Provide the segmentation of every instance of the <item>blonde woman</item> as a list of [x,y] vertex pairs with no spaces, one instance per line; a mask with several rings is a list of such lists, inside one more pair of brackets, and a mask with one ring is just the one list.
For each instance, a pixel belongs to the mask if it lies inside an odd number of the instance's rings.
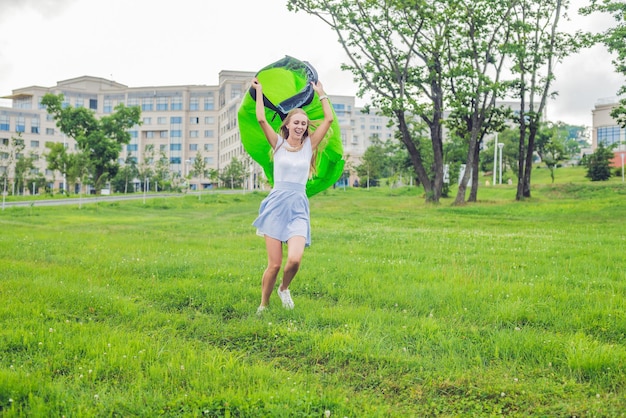
[[256,92],[256,114],[258,122],[273,151],[274,167],[274,185],[268,196],[261,203],[258,216],[253,223],[258,234],[265,237],[268,260],[267,267],[263,274],[261,303],[256,313],[261,313],[267,308],[281,268],[283,259],[283,244],[287,245],[287,257],[283,272],[282,280],[277,290],[283,306],[288,309],[294,309],[294,303],[290,294],[289,287],[300,267],[305,247],[310,245],[310,225],[309,202],[305,191],[307,182],[315,165],[314,156],[318,146],[330,128],[333,121],[333,113],[328,98],[324,92],[321,82],[311,83],[322,104],[324,118],[320,121],[316,121],[316,129],[312,129],[306,112],[299,108],[291,110],[284,119],[277,133],[266,120],[263,98],[262,86],[256,76],[252,81],[252,86]]

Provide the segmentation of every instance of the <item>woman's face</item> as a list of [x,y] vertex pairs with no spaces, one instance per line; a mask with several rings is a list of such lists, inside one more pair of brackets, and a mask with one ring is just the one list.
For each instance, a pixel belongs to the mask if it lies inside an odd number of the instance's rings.
[[288,124],[289,137],[295,139],[299,139],[301,140],[308,127],[308,118],[306,114],[301,113],[297,113],[292,115]]

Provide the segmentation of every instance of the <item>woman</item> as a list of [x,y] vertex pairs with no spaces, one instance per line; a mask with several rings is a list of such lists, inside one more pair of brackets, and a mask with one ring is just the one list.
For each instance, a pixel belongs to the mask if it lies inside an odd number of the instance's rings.
[[258,122],[273,151],[274,165],[274,186],[269,194],[260,205],[259,215],[253,224],[257,229],[257,233],[265,237],[268,260],[268,264],[262,276],[262,297],[257,313],[262,313],[267,307],[281,267],[283,258],[283,243],[287,243],[287,258],[283,271],[282,281],[277,291],[284,307],[288,309],[294,309],[294,303],[290,295],[289,286],[299,269],[305,247],[310,245],[310,227],[309,204],[305,190],[307,182],[315,166],[314,156],[318,146],[328,131],[333,121],[333,113],[328,98],[324,92],[321,82],[311,83],[321,102],[324,116],[317,127],[311,127],[307,114],[302,109],[296,108],[289,112],[276,133],[266,119],[262,88],[258,78],[253,78],[252,85],[256,92],[256,114]]

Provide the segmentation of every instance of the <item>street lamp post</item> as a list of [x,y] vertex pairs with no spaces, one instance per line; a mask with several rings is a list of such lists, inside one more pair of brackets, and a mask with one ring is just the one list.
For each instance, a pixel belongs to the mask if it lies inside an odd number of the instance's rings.
[[504,143],[498,143],[498,147],[500,151],[499,154],[499,184],[502,184],[502,150],[504,146]]
[[187,192],[191,191],[190,190],[190,167],[191,161],[190,159],[186,159],[185,162],[185,175],[184,177],[186,181],[187,185]]
[[495,185],[496,183],[497,164],[498,154],[498,135],[496,131],[494,141],[494,149],[493,170],[493,183],[491,184]]
[[7,191],[7,178],[5,174],[4,181],[4,185],[2,195],[2,210],[4,210],[5,206],[5,202]]

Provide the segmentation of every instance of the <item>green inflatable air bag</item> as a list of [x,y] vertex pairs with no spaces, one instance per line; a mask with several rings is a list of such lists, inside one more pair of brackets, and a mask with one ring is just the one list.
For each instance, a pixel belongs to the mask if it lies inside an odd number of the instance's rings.
[[[323,110],[321,102],[310,83],[317,82],[317,73],[309,63],[288,56],[263,68],[256,75],[263,88],[266,117],[273,129],[277,131],[288,112],[294,108],[303,108],[311,121],[323,119]],[[246,94],[238,111],[238,121],[242,143],[246,151],[263,169],[269,182],[273,187],[273,163],[270,146],[259,125],[256,116],[256,91],[251,88]],[[307,181],[306,194],[310,197],[326,189],[336,183],[343,173],[344,163],[340,129],[335,113],[334,120],[329,131],[317,150],[316,173]]]

